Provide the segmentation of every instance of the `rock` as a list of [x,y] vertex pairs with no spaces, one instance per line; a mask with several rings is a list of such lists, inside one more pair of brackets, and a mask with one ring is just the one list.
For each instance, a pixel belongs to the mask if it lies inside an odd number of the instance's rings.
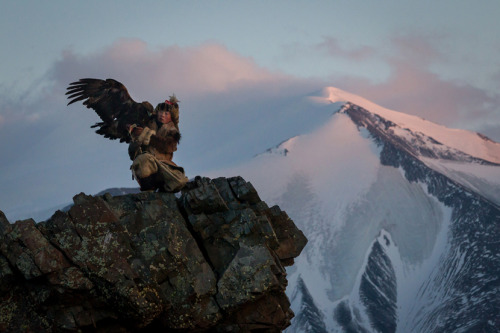
[[293,315],[285,290],[287,283],[284,266],[292,264],[307,242],[302,233],[278,206],[270,208],[261,200],[252,185],[240,177],[211,179],[198,177],[186,185],[179,197],[173,194],[145,192],[120,196],[88,196],[82,193],[74,197],[74,206],[66,213],[58,211],[47,221],[37,224],[31,219],[10,224],[0,211],[0,331],[75,331],[126,332],[149,331],[195,332],[280,332],[288,326]]

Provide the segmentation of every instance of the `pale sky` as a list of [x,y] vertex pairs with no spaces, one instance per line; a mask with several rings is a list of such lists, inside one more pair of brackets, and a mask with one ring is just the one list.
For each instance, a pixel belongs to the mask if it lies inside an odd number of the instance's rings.
[[0,208],[9,219],[26,218],[29,212],[67,202],[80,191],[93,195],[106,187],[135,186],[130,177],[125,145],[109,141],[97,135],[89,128],[98,118],[81,105],[66,107],[64,92],[68,83],[83,77],[114,78],[125,84],[136,101],[148,100],[154,105],[174,93],[180,98],[182,142],[174,159],[186,168],[189,177],[244,161],[292,136],[312,130],[329,116],[329,110],[304,111],[311,107],[304,102],[304,97],[317,94],[325,87],[334,86],[364,97],[385,107],[419,116],[449,127],[478,131],[500,142],[500,36],[500,1],[492,1],[218,1],[1,1],[0,20],[1,67],[0,72]]

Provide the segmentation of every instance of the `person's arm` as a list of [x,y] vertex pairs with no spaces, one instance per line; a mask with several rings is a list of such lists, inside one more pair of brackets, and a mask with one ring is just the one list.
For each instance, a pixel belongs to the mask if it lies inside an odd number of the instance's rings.
[[157,133],[146,126],[145,128],[139,127],[134,127],[131,131],[132,140],[129,146],[128,151],[130,159],[134,160],[136,156],[142,152],[142,147],[150,144],[151,137]]

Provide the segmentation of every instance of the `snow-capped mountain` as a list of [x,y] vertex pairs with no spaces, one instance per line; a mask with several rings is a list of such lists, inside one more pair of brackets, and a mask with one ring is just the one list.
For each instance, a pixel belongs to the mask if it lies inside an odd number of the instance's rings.
[[252,182],[265,202],[277,204],[286,211],[308,238],[309,242],[302,254],[288,272],[289,285],[288,292],[296,316],[288,332],[500,332],[500,145],[479,134],[463,130],[450,129],[416,117],[385,109],[362,98],[334,88],[327,88],[322,96],[310,98],[315,103],[331,104],[332,118],[321,127],[310,133],[295,137],[256,157],[245,165],[220,174],[237,174]]

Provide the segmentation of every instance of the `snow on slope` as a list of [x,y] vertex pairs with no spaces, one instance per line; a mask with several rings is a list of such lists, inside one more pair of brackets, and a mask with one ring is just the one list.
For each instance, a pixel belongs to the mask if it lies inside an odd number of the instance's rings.
[[[352,205],[363,198],[377,178],[379,166],[379,149],[367,136],[363,137],[355,125],[346,114],[336,113],[324,126],[309,134],[300,136],[285,142],[269,153],[259,155],[245,165],[235,169],[219,171],[209,177],[222,176],[241,175],[255,186],[260,195],[269,205],[278,204],[292,217],[300,229],[304,231],[308,239],[314,239],[306,248],[295,266],[300,267],[300,272],[290,273],[290,286],[296,283],[300,274],[313,298],[320,301],[319,308],[326,314],[332,313],[334,304],[330,301],[338,295],[344,295],[349,292],[373,235],[379,231],[373,230],[361,236],[360,244],[345,244],[344,240],[339,238],[343,223],[347,220],[342,216],[350,216],[352,209]],[[331,244],[339,249],[331,258],[324,258],[324,244]],[[334,283],[340,288],[332,291],[332,275],[340,274],[339,280]],[[332,315],[325,315],[329,330],[334,326]],[[340,249],[350,245],[360,249]],[[361,220],[357,227],[365,223]],[[354,235],[356,231],[349,228]]]
[[[430,157],[419,153],[417,157],[429,167],[441,173],[473,192],[480,193],[483,197],[499,206],[500,204],[500,149],[500,144],[492,141],[479,134],[464,130],[448,128],[417,117],[386,109],[361,97],[349,93],[336,88],[329,87],[324,89],[322,97],[311,97],[312,100],[318,103],[337,103],[342,102],[355,104],[366,109],[372,114],[382,117],[384,121],[374,125],[384,128],[380,130],[406,143],[410,147],[417,147],[416,151],[430,152],[436,156]],[[389,128],[385,128],[387,120],[396,125]]]
[[[284,143],[269,153],[258,156],[252,161],[236,170],[221,171],[219,175],[241,175],[255,186],[262,198],[270,204],[277,204],[288,213],[305,233],[310,241],[303,254],[289,273],[291,289],[295,285],[298,278],[302,278],[318,307],[324,314],[327,329],[330,333],[336,326],[332,314],[339,301],[352,292],[356,280],[372,242],[382,229],[390,230],[396,243],[400,245],[400,249],[405,261],[415,265],[424,262],[435,246],[436,236],[442,225],[442,212],[418,184],[409,184],[398,169],[381,165],[379,159],[380,150],[365,130],[360,131],[346,114],[337,113],[321,128],[312,133],[294,138]],[[394,205],[400,209],[394,210]]]
[[334,114],[328,123],[312,133],[290,139],[268,153],[259,155],[246,164],[234,169],[218,171],[217,175],[235,175],[240,174],[256,181],[257,190],[261,196],[275,202],[285,192],[290,180],[297,180],[304,176],[317,198],[328,198],[329,202],[335,203],[322,207],[326,214],[340,214],[339,209],[343,204],[356,201],[362,193],[367,192],[371,184],[376,180],[379,161],[378,157],[379,149],[368,137],[360,136],[357,128],[346,114]]
[[445,175],[449,178],[469,189],[474,192],[482,195],[483,197],[500,206],[500,167],[493,165],[483,165],[442,160],[438,160],[427,158],[420,158],[424,163],[431,168]]
[[[428,193],[426,185],[407,181],[403,168],[382,165],[380,161],[381,149],[365,127],[358,126],[348,112],[337,112],[324,125],[313,132],[294,137],[258,156],[246,164],[231,170],[224,170],[210,176],[240,175],[252,182],[263,199],[271,205],[279,204],[305,233],[310,242],[289,272],[289,293],[294,311],[304,308],[303,300],[308,297],[301,296],[297,288],[306,290],[314,304],[307,304],[305,308],[320,310],[328,332],[340,330],[339,323],[334,317],[351,318],[345,329],[370,330],[369,310],[360,299],[361,279],[368,270],[367,261],[376,238],[382,244],[382,235],[389,239],[391,246],[381,246],[385,252],[378,258],[389,257],[396,276],[399,331],[410,328],[404,326],[418,319],[418,311],[428,299],[417,298],[418,288],[435,268],[446,247],[451,210]],[[491,201],[500,204],[500,149],[500,145],[471,132],[446,128],[417,117],[388,110],[359,97],[334,88],[326,88],[322,97],[311,97],[313,101],[331,105],[331,112],[341,111],[350,103],[366,108],[368,113],[383,118],[370,123],[387,134],[387,140],[406,141],[410,147],[416,144],[424,146],[424,150],[444,152],[432,158],[417,153],[413,155],[426,165],[471,190],[480,193]],[[289,332],[300,332],[300,327],[322,327],[311,323],[301,323],[290,328]],[[318,320],[316,316],[300,316],[300,320]]]
[[490,140],[481,135],[470,131],[458,129],[451,129],[434,123],[418,117],[394,111],[387,109],[356,95],[341,90],[337,88],[329,87],[324,89],[322,97],[311,97],[312,100],[321,103],[351,102],[368,110],[373,113],[378,115],[397,124],[400,128],[400,132],[396,134],[403,136],[407,134],[406,129],[414,133],[422,133],[446,146],[463,152],[471,156],[485,160],[494,163],[500,164],[500,144]]

